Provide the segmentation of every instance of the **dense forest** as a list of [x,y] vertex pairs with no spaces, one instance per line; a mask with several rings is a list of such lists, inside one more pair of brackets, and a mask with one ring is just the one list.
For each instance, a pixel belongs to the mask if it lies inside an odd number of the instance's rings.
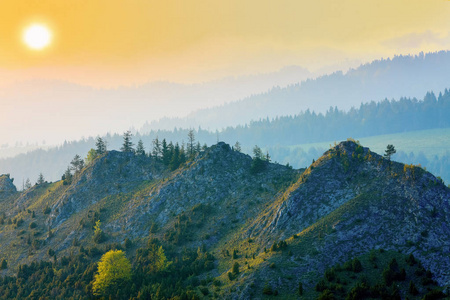
[[[226,128],[221,131],[212,132],[201,128],[194,130],[197,142],[210,145],[220,140],[233,145],[236,141],[240,142],[244,152],[250,153],[256,144],[270,153],[273,160],[283,163],[289,162],[293,167],[305,167],[314,159],[318,158],[326,149],[310,149],[292,148],[291,146],[317,142],[344,140],[349,137],[360,138],[370,136],[436,128],[450,128],[450,91],[446,89],[437,96],[432,92],[427,93],[423,100],[404,98],[397,101],[389,100],[361,104],[359,108],[352,108],[348,112],[331,106],[325,114],[312,112],[308,110],[297,115],[254,121],[247,125]],[[94,144],[94,137],[79,141],[71,142],[65,142],[62,146],[47,150],[37,150],[12,158],[0,160],[0,169],[5,173],[10,173],[20,181],[15,184],[20,188],[22,179],[29,178],[33,181],[41,171],[50,180],[57,180],[64,171],[65,163],[78,153],[87,153]],[[441,157],[428,157],[419,153],[404,153],[394,158],[406,163],[420,163],[430,171],[448,180],[450,176],[447,170],[450,155],[446,154]],[[153,130],[145,134],[135,133],[134,140],[142,139],[145,148],[150,151],[153,141],[157,138],[170,140],[183,146],[188,139],[189,129],[180,129],[176,128],[172,130]],[[119,149],[122,141],[122,136],[118,134],[104,136],[109,149]]]

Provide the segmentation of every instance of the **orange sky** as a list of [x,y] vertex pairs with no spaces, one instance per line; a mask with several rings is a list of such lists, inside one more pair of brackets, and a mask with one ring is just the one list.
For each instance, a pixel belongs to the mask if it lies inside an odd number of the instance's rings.
[[[268,1],[264,0],[195,0],[173,1],[127,0],[1,0],[0,5],[0,79],[2,83],[30,78],[60,79],[97,86],[132,85],[154,80],[166,80],[182,82],[195,82],[228,76],[273,71],[287,65],[301,65],[314,71],[321,68],[348,60],[364,61],[393,55],[432,51],[450,48],[450,2],[442,0],[320,0],[313,1],[297,0]],[[43,51],[32,51],[23,44],[21,34],[25,27],[35,22],[47,24],[53,32],[54,37],[52,45]]]

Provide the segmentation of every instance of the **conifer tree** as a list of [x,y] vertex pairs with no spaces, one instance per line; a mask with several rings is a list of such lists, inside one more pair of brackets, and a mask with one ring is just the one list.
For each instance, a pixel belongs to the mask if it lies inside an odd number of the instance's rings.
[[8,262],[4,259],[3,258],[0,264],[0,269],[3,270],[8,268],[7,263]]
[[25,182],[25,186],[24,184],[25,189],[28,189],[32,187],[32,186],[31,182],[29,178],[27,178]]
[[141,139],[139,139],[136,149],[136,155],[143,156],[145,155],[145,149],[143,143]]
[[191,159],[194,157],[195,153],[195,137],[194,130],[192,129],[190,129],[188,133],[188,140],[187,149],[190,160]]
[[82,158],[77,154],[76,154],[70,164],[71,164],[71,170],[72,170],[76,173],[80,172],[84,167],[84,162]]
[[162,144],[162,157],[164,165],[168,166],[171,160],[171,150],[165,139],[163,139]]
[[153,143],[152,156],[157,160],[159,160],[161,158],[162,154],[161,144],[157,136],[152,142]]
[[130,131],[126,131],[123,136],[123,143],[121,148],[119,149],[123,152],[132,152],[134,151],[133,147],[134,143],[133,145],[131,138],[132,140],[132,135]]
[[178,168],[180,164],[180,148],[178,143],[176,143],[174,149],[173,147],[173,152],[169,166],[170,166],[171,170],[174,170]]
[[96,142],[96,150],[97,154],[101,155],[107,151],[107,147],[106,143],[101,137],[97,137]]
[[391,160],[391,156],[396,153],[396,150],[394,146],[390,144],[389,145],[388,143],[387,148],[385,151],[384,157],[386,157],[389,161]]
[[45,183],[45,179],[42,173],[40,173],[37,180],[37,185],[41,185]]
[[64,184],[70,184],[72,180],[72,175],[70,167],[68,166],[63,176],[64,177],[63,181],[64,179]]
[[233,148],[234,148],[235,151],[241,152],[241,145],[237,140],[236,142]]

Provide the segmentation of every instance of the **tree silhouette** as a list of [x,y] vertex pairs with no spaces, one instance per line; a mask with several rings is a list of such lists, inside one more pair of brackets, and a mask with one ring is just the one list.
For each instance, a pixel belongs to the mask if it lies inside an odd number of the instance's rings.
[[188,143],[187,145],[189,157],[191,160],[194,156],[195,152],[195,137],[194,130],[190,129],[188,133]]
[[101,137],[97,137],[96,142],[96,150],[97,154],[101,155],[107,151],[107,147],[106,143]]
[[131,140],[132,136],[131,132],[130,131],[126,131],[123,136],[123,143],[121,148],[120,149],[121,151],[126,152],[132,152],[134,151],[133,146],[134,145]]
[[385,157],[390,161],[391,160],[391,156],[396,153],[396,149],[395,148],[392,144],[388,144],[387,146],[387,150],[386,148],[384,156]]
[[45,179],[42,173],[40,173],[38,177],[37,184],[40,185],[44,184],[45,183]]
[[136,155],[144,156],[145,154],[145,149],[143,143],[141,139],[139,139],[136,149]]

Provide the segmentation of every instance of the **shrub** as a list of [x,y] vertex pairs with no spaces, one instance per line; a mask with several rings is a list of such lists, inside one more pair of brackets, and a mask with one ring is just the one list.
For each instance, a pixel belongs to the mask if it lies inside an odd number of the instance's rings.
[[132,243],[130,239],[128,238],[126,238],[124,242],[125,248],[128,249],[132,247]]
[[333,268],[329,269],[328,268],[325,272],[325,278],[330,282],[334,280],[336,276],[335,272]]
[[0,263],[0,269],[3,270],[8,268],[7,263],[8,262],[4,259],[2,259],[2,261]]
[[418,295],[419,292],[416,287],[414,283],[412,282],[414,281],[410,281],[409,288],[409,293],[412,295]]
[[227,274],[230,281],[232,281],[234,278],[233,274],[230,272],[227,273]]
[[199,289],[204,296],[207,296],[209,293],[209,291],[207,287],[200,287]]
[[271,286],[267,283],[266,283],[263,289],[263,294],[266,295],[272,295],[273,293]]
[[237,262],[235,262],[233,266],[232,271],[233,275],[235,275],[239,274],[239,263]]
[[327,287],[326,282],[322,279],[316,284],[315,289],[317,292],[321,292],[327,289]]
[[325,290],[321,293],[317,299],[320,300],[334,300],[335,298],[333,294],[330,290],[326,289],[328,290]]
[[362,271],[363,269],[361,262],[356,258],[352,261],[352,271],[356,273],[358,273]]
[[410,254],[406,260],[407,264],[410,266],[412,266],[416,264],[418,262],[415,259],[414,255],[412,254]]

